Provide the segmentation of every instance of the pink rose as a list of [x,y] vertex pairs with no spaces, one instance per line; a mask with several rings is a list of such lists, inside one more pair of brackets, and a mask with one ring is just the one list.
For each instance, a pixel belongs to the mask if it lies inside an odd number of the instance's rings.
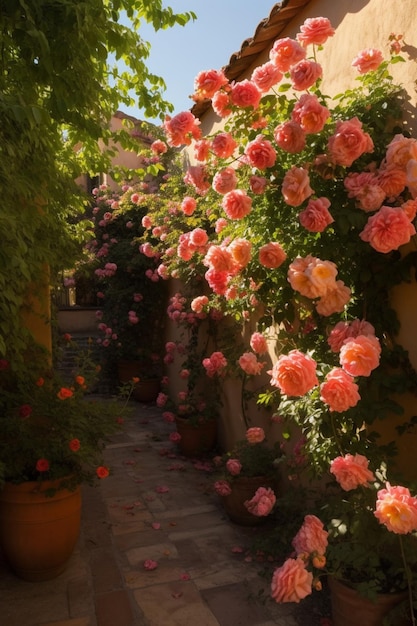
[[235,267],[233,257],[230,251],[226,248],[221,246],[211,245],[208,250],[203,260],[204,265],[213,268],[218,271],[222,271],[233,272]]
[[287,256],[281,245],[277,242],[269,242],[261,247],[259,250],[259,260],[260,264],[267,268],[271,269],[275,269],[279,267],[285,260]]
[[212,377],[217,374],[221,374],[227,365],[227,361],[222,352],[218,351],[212,353],[210,357],[203,359],[202,364],[206,371],[207,376]]
[[322,77],[323,71],[321,65],[313,61],[304,59],[291,68],[290,72],[290,76],[293,88],[298,91],[308,90],[318,79]]
[[227,289],[230,276],[229,272],[216,270],[214,268],[210,268],[205,274],[205,278],[213,292],[219,295],[224,295]]
[[331,411],[342,412],[346,411],[350,408],[356,406],[360,399],[358,389],[358,385],[353,381],[352,377],[340,368],[333,368],[327,375],[325,381],[320,387],[320,399],[328,405]]
[[245,436],[248,443],[253,444],[261,443],[265,438],[265,434],[264,430],[260,427],[252,427],[248,429],[247,430]]
[[387,147],[385,158],[386,167],[394,165],[399,168],[405,171],[408,163],[411,160],[417,160],[417,143],[416,139],[406,137],[401,134],[396,134]]
[[270,61],[260,66],[256,67],[251,76],[251,81],[254,83],[261,93],[266,93],[274,86],[281,81],[282,77],[282,73],[276,65]]
[[313,574],[306,569],[304,561],[300,558],[294,559],[290,558],[285,561],[283,565],[275,570],[271,582],[271,596],[277,603],[286,602],[293,602],[298,603],[312,592]]
[[151,150],[156,154],[163,154],[167,152],[168,148],[167,146],[163,141],[159,140],[155,140],[151,145]]
[[208,159],[210,152],[211,144],[209,140],[205,139],[201,139],[201,140],[194,143],[194,155],[197,161],[204,162]]
[[380,170],[377,175],[377,182],[379,186],[384,192],[387,197],[397,196],[402,193],[406,184],[406,173],[402,169],[393,165]]
[[249,180],[249,185],[251,190],[253,194],[259,195],[263,194],[265,190],[268,183],[268,181],[265,177],[255,176],[257,175],[252,175]]
[[363,74],[375,70],[379,67],[383,60],[383,56],[381,52],[373,48],[368,48],[361,51],[354,59],[351,66],[356,68],[360,74]]
[[328,544],[328,532],[324,528],[323,524],[320,519],[313,515],[306,515],[301,527],[293,539],[292,544],[296,552],[297,556],[304,553],[311,554],[324,555]]
[[239,220],[243,218],[251,212],[252,201],[245,191],[240,189],[235,189],[225,194],[222,201],[222,206],[228,218],[231,219]]
[[167,138],[167,143],[172,146],[190,145],[192,138],[197,139],[201,138],[201,131],[199,127],[200,121],[189,111],[183,111],[171,118],[168,115],[163,125]]
[[415,228],[401,207],[390,207],[384,205],[376,214],[370,217],[364,229],[359,235],[362,240],[368,242],[377,251],[383,253],[387,253],[397,249],[401,246],[409,242],[412,235],[416,233]]
[[190,164],[183,179],[185,183],[193,186],[199,195],[203,195],[207,192],[210,187],[210,184],[207,177],[207,171],[205,167],[199,165],[191,166]]
[[232,256],[234,261],[239,268],[244,268],[249,262],[251,258],[251,254],[252,244],[247,240],[243,238],[234,239],[229,245],[228,248]]
[[190,232],[190,243],[198,248],[205,246],[208,240],[208,236],[207,233],[204,229],[200,228],[195,228],[194,230]]
[[330,201],[326,197],[321,197],[314,200],[310,199],[305,209],[299,215],[299,219],[302,226],[311,232],[321,232],[330,224],[334,221],[334,220],[328,209],[330,205]]
[[378,367],[381,350],[380,344],[378,338],[374,336],[369,336],[359,335],[356,337],[347,339],[341,348],[339,358],[343,369],[352,376],[369,376],[372,370]]
[[271,60],[281,72],[285,73],[295,64],[305,58],[306,52],[304,48],[295,40],[287,37],[275,41],[269,55]]
[[214,95],[212,99],[212,106],[214,111],[219,117],[224,118],[230,115],[232,111],[230,107],[231,107],[231,100],[229,94],[222,91],[217,91]]
[[314,193],[310,186],[310,181],[307,170],[300,167],[292,166],[290,170],[288,170],[284,176],[282,187],[282,192],[285,202],[289,205],[295,207],[299,206],[307,198]]
[[416,216],[417,212],[417,198],[415,199],[411,199],[402,204],[401,207],[407,216],[410,221],[414,220]]
[[242,467],[242,465],[238,459],[237,459],[231,458],[233,459],[228,459],[226,463],[226,468],[229,473],[233,476],[236,476],[240,474]]
[[250,352],[247,352],[240,356],[238,361],[239,365],[244,372],[248,375],[259,375],[261,372],[265,364],[264,362],[259,362],[255,354]]
[[302,94],[293,109],[291,116],[292,119],[299,124],[304,131],[309,134],[321,132],[327,120],[330,116],[330,112],[325,106],[321,105],[316,95],[314,94]]
[[384,524],[388,530],[397,534],[407,534],[417,530],[417,498],[411,496],[410,492],[407,488],[400,486],[392,486],[386,482],[386,489],[379,490],[377,494],[376,508],[375,515],[381,524]]
[[293,121],[287,121],[277,126],[274,131],[274,138],[278,146],[285,151],[294,154],[300,152],[305,148],[306,142],[305,132],[297,122]]
[[236,83],[231,88],[230,96],[232,103],[236,106],[244,108],[249,107],[256,109],[259,105],[262,94],[255,84],[246,79]]
[[344,166],[351,166],[353,162],[363,154],[368,153],[373,151],[374,145],[370,135],[362,130],[362,124],[356,116],[350,120],[346,121],[340,121],[337,123],[334,135],[329,138],[328,143],[329,152],[331,157],[336,164]]
[[220,88],[228,83],[228,80],[222,70],[213,70],[201,71],[196,77],[194,81],[194,88],[195,94],[193,98],[196,101],[207,99],[211,99]]
[[338,322],[331,331],[328,338],[328,344],[333,352],[339,352],[345,340],[350,337],[357,337],[358,335],[375,336],[375,329],[370,323],[365,320],[356,319],[351,322]]
[[228,482],[224,480],[219,480],[214,483],[214,488],[217,494],[224,497],[230,495],[232,491],[230,486]]
[[276,497],[274,491],[270,488],[261,487],[257,489],[255,494],[251,500],[246,500],[244,503],[245,508],[252,514],[259,517],[267,516],[272,510],[276,502]]
[[300,32],[296,37],[298,42],[305,46],[311,44],[322,45],[326,42],[328,38],[333,36],[335,32],[328,18],[322,17],[317,17],[313,18],[307,18],[304,23],[300,28]]
[[255,353],[262,354],[267,353],[268,349],[267,342],[266,338],[262,334],[258,332],[254,332],[250,339],[250,346]]
[[227,158],[232,156],[237,146],[237,143],[230,133],[226,132],[217,134],[213,139],[211,146],[214,153],[217,157],[222,158]]
[[368,469],[369,461],[365,456],[358,454],[353,455],[347,454],[344,456],[339,456],[332,461],[330,465],[330,472],[333,474],[343,490],[348,491],[355,489],[361,485],[365,486],[370,482],[375,480],[374,474]]
[[332,262],[308,255],[306,258],[298,257],[290,264],[288,272],[288,279],[293,289],[299,292],[306,297],[311,298],[323,297],[336,288],[336,277],[338,272],[336,265]]
[[191,216],[194,212],[196,208],[197,204],[196,200],[192,197],[186,196],[183,200],[181,204],[181,208],[184,214],[188,216]]
[[248,143],[245,149],[245,155],[249,164],[252,166],[262,170],[274,166],[276,159],[276,152],[271,143],[261,135],[258,135],[254,140]]
[[305,394],[318,384],[316,372],[316,362],[308,355],[304,354],[298,350],[291,350],[288,355],[281,355],[276,363],[275,363],[271,372],[271,385],[278,387],[282,393],[286,395],[299,397]]
[[215,174],[213,178],[212,185],[213,189],[219,194],[224,195],[230,191],[234,190],[237,185],[237,178],[235,169],[232,167],[226,167]]

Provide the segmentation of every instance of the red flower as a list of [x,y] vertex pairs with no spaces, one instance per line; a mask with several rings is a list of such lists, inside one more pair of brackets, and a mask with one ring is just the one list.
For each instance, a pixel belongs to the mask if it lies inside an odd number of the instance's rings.
[[66,332],[63,336],[64,341],[69,342],[70,342],[72,338],[71,335],[72,334],[67,333]]
[[69,447],[71,451],[76,452],[80,449],[80,443],[79,439],[75,438],[69,442]]
[[49,470],[50,466],[49,462],[47,459],[41,458],[36,462],[36,470],[40,472],[45,472]]
[[96,472],[97,476],[101,479],[105,478],[109,476],[109,471],[107,467],[103,466],[99,466],[98,468],[97,466]]
[[43,386],[45,381],[44,382],[44,378],[40,377],[41,378],[38,378],[35,384],[39,387],[42,387]]
[[85,378],[84,377],[79,375],[75,377],[75,381],[78,385],[83,386],[85,382]]
[[23,418],[25,418],[29,417],[32,412],[32,407],[28,404],[24,404],[26,405],[22,405],[19,409],[19,416]]
[[64,400],[69,398],[73,396],[73,391],[70,389],[64,387],[63,386],[57,394],[57,396],[60,400]]

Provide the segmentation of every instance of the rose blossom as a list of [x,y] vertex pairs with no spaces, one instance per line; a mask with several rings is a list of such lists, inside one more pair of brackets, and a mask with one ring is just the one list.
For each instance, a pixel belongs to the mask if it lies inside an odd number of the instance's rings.
[[228,218],[231,219],[239,220],[243,218],[251,212],[252,201],[245,191],[240,189],[236,189],[229,192],[223,196],[222,206]]
[[191,138],[198,139],[201,137],[201,131],[199,127],[200,121],[189,111],[183,111],[173,117],[167,116],[163,124],[167,139],[167,143],[174,148],[183,145],[190,145],[191,141]]
[[262,427],[252,427],[248,429],[247,430],[245,436],[248,443],[252,444],[261,443],[265,438],[265,433]]
[[412,221],[415,219],[417,211],[417,198],[415,199],[411,199],[402,204],[401,207],[403,209],[407,216],[410,221]]
[[343,456],[336,457],[330,464],[330,472],[333,474],[343,490],[348,491],[355,489],[361,485],[365,486],[370,482],[375,480],[374,474],[368,469],[369,461],[366,457],[360,454],[350,455],[352,454],[347,454]]
[[259,250],[259,262],[265,267],[269,269],[275,269],[279,267],[285,260],[287,256],[281,245],[277,242],[269,242],[261,247]]
[[320,399],[329,406],[331,411],[342,412],[346,411],[350,408],[356,406],[360,399],[358,389],[358,385],[353,381],[352,377],[340,368],[333,368],[327,375],[325,380],[320,387]]
[[229,272],[216,270],[214,268],[210,268],[205,274],[205,278],[213,292],[219,295],[224,295],[227,289],[228,284],[230,277]]
[[256,86],[260,92],[264,93],[268,92],[271,88],[281,81],[282,77],[282,73],[276,65],[270,61],[260,66],[256,67],[251,76],[251,80]]
[[220,88],[228,83],[228,80],[222,70],[214,70],[213,69],[206,71],[201,71],[194,80],[194,89],[195,93],[193,99],[196,101],[207,99],[211,99]]
[[203,162],[207,161],[210,153],[211,143],[206,139],[202,139],[194,143],[194,155],[197,161]]
[[297,207],[314,192],[310,186],[310,181],[307,170],[300,167],[293,166],[285,173],[282,185],[282,193],[285,201],[289,206]]
[[401,134],[396,134],[387,147],[385,158],[385,162],[386,166],[390,166],[394,165],[405,171],[408,163],[411,160],[417,160],[417,143],[416,139],[406,137]]
[[237,143],[231,134],[227,132],[223,132],[216,135],[213,139],[211,145],[213,151],[216,156],[220,158],[227,158],[232,156],[237,146]]
[[311,232],[321,232],[330,224],[334,221],[334,220],[328,209],[331,203],[326,197],[321,197],[314,200],[310,199],[305,209],[299,215],[299,219],[302,226]]
[[218,193],[224,195],[230,191],[234,190],[237,185],[237,178],[235,170],[233,167],[226,167],[216,173],[213,178],[212,185],[213,189]]
[[329,289],[325,293],[316,304],[316,310],[320,315],[329,316],[335,313],[339,313],[343,311],[345,306],[349,301],[351,296],[351,289],[344,284],[342,280],[337,280],[333,288]]
[[267,340],[262,334],[258,332],[254,332],[250,339],[250,346],[255,353],[259,354],[263,354],[268,351]]
[[232,103],[236,106],[245,108],[250,107],[256,109],[259,105],[262,94],[255,84],[246,79],[236,83],[231,88],[230,96]]
[[214,111],[219,117],[224,118],[230,115],[232,111],[230,107],[231,106],[231,102],[229,94],[222,91],[217,91],[214,95],[212,99],[212,106]]
[[244,153],[249,164],[253,167],[263,170],[271,167],[275,164],[276,158],[276,152],[271,143],[261,135],[258,135],[255,139],[247,144]]
[[290,264],[288,272],[288,280],[294,290],[298,291],[306,297],[311,298],[323,297],[329,292],[335,289],[336,285],[337,267],[333,262],[308,255],[306,258],[298,257]]
[[222,352],[218,351],[213,352],[211,356],[203,359],[202,364],[206,371],[207,376],[212,377],[217,374],[221,374],[227,365],[227,361]]
[[341,321],[337,323],[331,331],[328,338],[328,344],[333,352],[339,352],[345,340],[350,337],[357,337],[358,335],[371,336],[375,336],[375,329],[370,323],[365,320],[354,319],[351,323]]
[[312,86],[318,79],[322,77],[323,71],[321,65],[313,61],[304,59],[291,68],[290,72],[290,76],[294,90],[301,91],[305,90]]
[[372,48],[368,48],[361,51],[353,60],[351,65],[357,69],[360,74],[363,74],[375,70],[379,67],[383,60],[383,55],[379,50]]
[[278,146],[283,150],[292,154],[300,152],[305,148],[306,142],[305,132],[297,122],[293,121],[287,121],[280,124],[274,129],[274,138]]
[[226,248],[222,246],[211,245],[208,250],[203,260],[204,265],[215,269],[219,271],[224,271],[231,272],[235,270],[234,262],[233,257],[230,251]]
[[322,17],[316,17],[314,18],[307,18],[304,23],[300,28],[300,33],[297,34],[296,38],[298,42],[305,46],[311,44],[322,45],[326,42],[328,38],[333,36],[335,32],[328,18]]
[[264,362],[259,362],[255,354],[250,352],[246,352],[242,355],[241,355],[238,361],[239,365],[244,372],[248,375],[259,375],[261,372],[265,364]]
[[387,197],[399,196],[403,191],[406,184],[406,173],[401,169],[393,165],[380,170],[377,174],[377,181],[379,186],[385,193]]
[[297,556],[304,553],[310,554],[315,553],[318,555],[324,555],[328,544],[328,532],[324,528],[323,524],[320,519],[313,515],[306,515],[302,525],[292,541],[292,545],[296,552]]
[[370,217],[364,229],[359,235],[362,240],[370,243],[373,248],[379,252],[386,253],[396,250],[402,245],[408,243],[412,235],[416,233],[415,228],[401,207],[390,207],[384,205],[376,214]]
[[359,335],[356,337],[347,339],[341,348],[339,358],[343,369],[352,376],[369,376],[372,370],[378,367],[381,350],[378,338],[374,336],[367,336]]
[[156,154],[162,154],[166,153],[168,149],[166,144],[163,141],[159,140],[155,140],[151,145],[151,150]]
[[276,502],[276,497],[274,492],[271,488],[259,487],[256,492],[252,499],[244,501],[245,508],[252,514],[259,517],[263,517],[269,515],[273,508]]
[[214,488],[217,494],[221,496],[226,496],[230,495],[232,491],[230,486],[228,482],[224,480],[219,480],[214,483]]
[[265,177],[255,176],[257,175],[252,175],[249,180],[249,185],[252,192],[253,193],[257,195],[261,195],[265,190],[268,183],[268,181]]
[[207,178],[207,171],[205,167],[199,165],[191,166],[190,164],[183,179],[185,183],[193,186],[199,195],[203,195],[207,192],[210,187],[210,184]]
[[226,468],[229,473],[233,476],[236,476],[240,474],[242,467],[242,465],[238,459],[237,459],[231,458],[233,459],[228,459],[226,463]]
[[294,559],[290,558],[285,561],[283,565],[275,570],[271,582],[271,596],[277,603],[284,602],[293,602],[298,603],[307,596],[312,593],[313,574],[306,569],[304,561],[300,558]]
[[281,355],[278,360],[274,365],[272,371],[268,372],[271,376],[271,384],[279,388],[282,393],[289,396],[301,396],[305,394],[318,384],[316,372],[316,362],[308,355],[304,354],[298,350],[292,350],[286,355]]
[[305,132],[309,134],[317,133],[321,131],[330,115],[329,111],[325,106],[321,105],[316,95],[304,93],[300,98],[294,107],[291,116],[292,120],[298,123]]
[[232,255],[233,259],[239,268],[243,268],[249,263],[251,256],[251,252],[252,244],[247,240],[243,238],[238,238],[229,243],[228,249]]
[[196,200],[192,197],[186,196],[183,200],[181,204],[181,208],[184,214],[188,216],[191,216],[194,212],[196,208],[197,204]]
[[288,38],[282,38],[275,41],[269,55],[270,59],[277,67],[283,73],[287,72],[293,65],[305,58],[306,52],[304,48],[295,40],[287,37]]
[[337,122],[334,135],[329,138],[328,143],[329,152],[331,157],[336,164],[344,166],[351,166],[354,161],[364,153],[368,153],[373,151],[374,145],[370,135],[362,130],[362,124],[356,116],[350,120]]
[[207,296],[196,296],[192,301],[190,305],[191,310],[196,313],[201,313],[205,305],[206,306],[209,302],[209,300]]
[[407,163],[406,170],[406,181],[407,187],[413,199],[417,198],[417,160],[413,159],[409,159],[411,160]]
[[409,489],[401,486],[392,486],[386,482],[386,489],[379,490],[377,494],[376,509],[374,513],[380,523],[385,525],[389,531],[399,534],[407,534],[417,530],[417,498],[411,496]]
[[202,228],[195,228],[194,230],[190,232],[190,243],[198,248],[204,247],[208,240],[208,236],[206,231]]

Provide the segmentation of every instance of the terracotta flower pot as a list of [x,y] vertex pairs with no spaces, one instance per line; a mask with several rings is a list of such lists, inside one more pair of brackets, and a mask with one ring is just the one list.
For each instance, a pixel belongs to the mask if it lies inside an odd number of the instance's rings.
[[204,421],[198,424],[194,424],[188,420],[180,417],[176,417],[176,425],[177,431],[181,438],[178,444],[181,454],[187,457],[197,457],[212,450],[216,442],[217,434],[217,420],[215,419]]
[[[380,594],[375,602],[359,594],[355,589],[350,587],[342,582],[333,578],[329,578],[329,585],[331,597],[332,613],[333,626],[383,626],[383,620],[394,607],[407,598],[407,592],[383,594]],[[405,626],[410,623],[406,619],[397,626]]]
[[220,496],[222,504],[230,520],[238,524],[246,526],[253,526],[262,524],[267,520],[267,516],[257,516],[250,513],[244,505],[244,502],[251,499],[255,494],[259,487],[273,488],[275,492],[277,485],[274,481],[263,476],[250,477],[242,476],[238,476],[233,479],[231,485],[232,493],[226,496]]
[[56,577],[64,570],[77,542],[79,536],[81,512],[81,491],[79,486],[73,492],[66,489],[58,489],[53,496],[46,495],[47,489],[56,489],[59,485],[59,481],[43,481],[42,483],[28,482],[17,485],[7,483],[0,492],[0,544],[6,558],[12,569],[20,578],[30,581],[42,581]]

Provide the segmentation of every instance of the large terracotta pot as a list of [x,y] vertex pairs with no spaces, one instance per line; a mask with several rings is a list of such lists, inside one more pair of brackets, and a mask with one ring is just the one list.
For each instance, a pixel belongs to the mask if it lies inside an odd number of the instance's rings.
[[[331,597],[332,615],[332,622],[333,626],[383,626],[383,620],[394,607],[407,598],[407,592],[384,594],[380,594],[375,602],[361,595],[354,589],[334,578],[329,578],[329,585]],[[396,622],[397,626],[405,626],[412,623],[405,619],[404,621]]]
[[216,442],[217,434],[217,420],[215,419],[204,421],[198,424],[194,424],[189,420],[180,417],[176,417],[176,425],[177,431],[181,438],[178,444],[181,454],[187,457],[197,457],[212,450]]
[[7,483],[0,492],[0,544],[5,556],[13,571],[24,580],[33,581],[48,580],[57,576],[63,571],[73,551],[79,537],[81,513],[81,491],[79,486],[73,492],[66,489],[57,489],[53,496],[47,495],[48,490],[55,490],[59,485],[59,481],[43,481],[42,483],[28,482],[17,485]]
[[231,485],[232,492],[226,496],[220,496],[222,504],[230,520],[238,524],[246,526],[253,526],[263,524],[268,518],[264,516],[259,517],[250,513],[244,505],[244,502],[251,499],[255,494],[259,487],[273,488],[276,493],[277,486],[275,481],[262,476],[248,477],[242,476],[238,476],[233,478]]

